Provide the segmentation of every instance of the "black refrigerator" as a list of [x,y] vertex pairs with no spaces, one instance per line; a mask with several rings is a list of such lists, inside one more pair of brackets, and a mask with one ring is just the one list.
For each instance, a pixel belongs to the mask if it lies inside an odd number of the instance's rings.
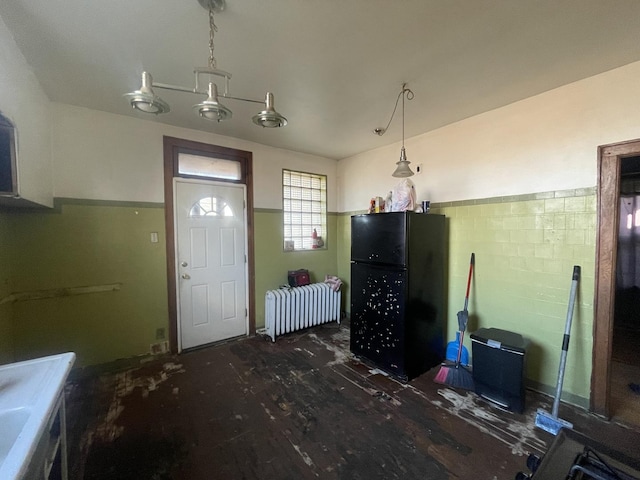
[[442,362],[445,353],[444,330],[445,216],[441,215],[407,212],[356,215],[351,217],[351,320],[350,349],[357,356],[403,381],[414,378]]

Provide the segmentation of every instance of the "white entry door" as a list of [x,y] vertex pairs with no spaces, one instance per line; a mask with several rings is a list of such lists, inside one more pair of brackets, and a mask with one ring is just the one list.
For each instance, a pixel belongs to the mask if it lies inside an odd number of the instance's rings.
[[192,181],[185,179],[174,179],[174,209],[176,240],[176,268],[178,291],[178,308],[181,349],[186,349],[233,337],[248,334],[247,299],[245,185]]

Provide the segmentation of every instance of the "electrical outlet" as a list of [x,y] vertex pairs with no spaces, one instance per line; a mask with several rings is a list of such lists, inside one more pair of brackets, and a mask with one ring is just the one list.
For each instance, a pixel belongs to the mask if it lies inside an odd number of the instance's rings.
[[416,167],[416,174],[421,174],[423,170],[423,164],[418,164]]

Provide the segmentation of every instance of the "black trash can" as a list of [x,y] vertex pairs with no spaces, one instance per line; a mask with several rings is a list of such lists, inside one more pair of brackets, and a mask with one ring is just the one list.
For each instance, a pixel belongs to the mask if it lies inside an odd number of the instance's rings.
[[476,393],[486,399],[504,408],[517,413],[523,413],[525,400],[524,373],[526,352],[529,342],[519,334],[512,332],[495,328],[482,328],[471,334],[472,344],[472,370]]

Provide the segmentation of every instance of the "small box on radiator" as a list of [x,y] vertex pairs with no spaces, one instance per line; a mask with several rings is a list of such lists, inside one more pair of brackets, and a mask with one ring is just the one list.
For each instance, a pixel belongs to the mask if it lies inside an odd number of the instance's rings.
[[309,271],[305,269],[298,269],[300,270],[288,271],[288,283],[290,287],[306,286],[310,284],[310,280]]
[[315,283],[309,285],[291,288],[283,288],[267,291],[265,297],[265,328],[257,331],[270,336],[274,342],[277,336],[333,321],[340,323],[341,291],[334,291],[327,283]]

